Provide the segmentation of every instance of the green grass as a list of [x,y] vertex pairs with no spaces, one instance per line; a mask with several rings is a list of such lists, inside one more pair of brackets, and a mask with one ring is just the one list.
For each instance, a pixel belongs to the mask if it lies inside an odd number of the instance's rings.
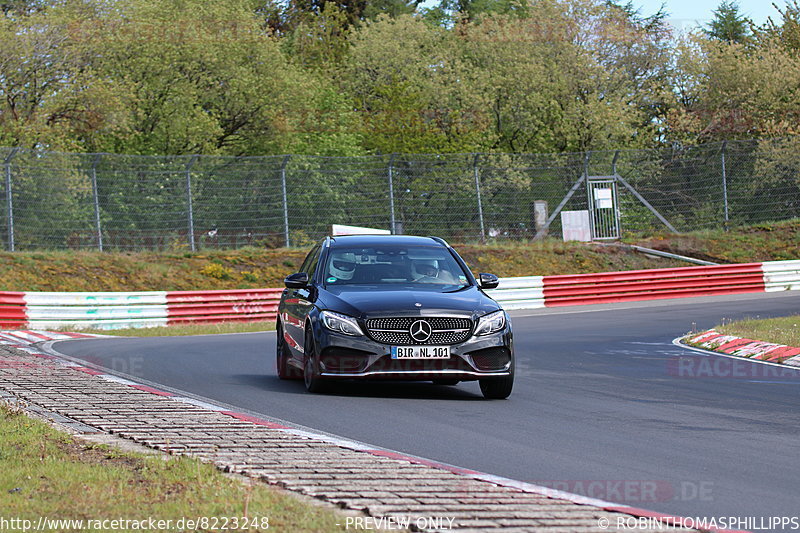
[[[285,277],[298,269],[309,249],[267,249],[245,248],[237,250],[221,250],[179,254],[147,252],[134,253],[49,251],[45,252],[0,252],[0,290],[11,291],[150,291],[241,289],[281,287]],[[684,265],[673,261],[651,258],[616,248],[575,243],[564,243],[554,238],[541,242],[497,242],[486,244],[453,244],[474,272],[490,272],[502,277],[562,274],[655,268]]]
[[795,219],[786,221],[731,228],[728,232],[722,229],[697,231],[679,235],[665,233],[645,238],[626,238],[626,242],[721,263],[740,263],[800,259],[800,220]]
[[718,332],[735,336],[796,347],[800,347],[800,315],[769,319],[748,319],[724,324],[715,328]]
[[[148,337],[204,335],[256,332],[275,330],[275,322],[269,321],[258,321],[256,322],[229,322],[214,324],[193,324],[146,328],[131,328],[112,330],[99,330],[85,329],[80,331],[86,333],[94,333],[106,335]],[[71,332],[75,329],[67,329]]]
[[[331,510],[308,504],[264,484],[242,482],[224,475],[214,467],[186,457],[171,457],[166,460],[160,455],[122,453],[106,446],[84,444],[40,421],[29,418],[13,406],[0,402],[0,516],[7,520],[12,518],[36,521],[41,517],[91,520],[119,518],[137,520],[151,518],[176,520],[186,517],[269,517],[269,531],[325,532],[343,529],[335,524],[344,521]],[[79,529],[61,526],[48,531],[100,531],[90,528]],[[267,531],[266,527],[247,531]]]

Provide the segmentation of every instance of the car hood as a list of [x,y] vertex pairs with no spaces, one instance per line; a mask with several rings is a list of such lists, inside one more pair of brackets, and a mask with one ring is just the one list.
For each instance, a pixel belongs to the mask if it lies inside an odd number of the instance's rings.
[[462,316],[473,318],[500,309],[499,305],[476,287],[472,286],[453,292],[444,293],[435,291],[382,288],[374,285],[366,286],[334,286],[320,292],[319,306],[323,308],[364,319],[368,318],[394,316],[437,316],[441,315]]

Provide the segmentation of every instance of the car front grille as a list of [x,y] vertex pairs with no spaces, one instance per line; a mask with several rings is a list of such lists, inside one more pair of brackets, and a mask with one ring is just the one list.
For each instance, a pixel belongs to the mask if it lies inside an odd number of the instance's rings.
[[[472,322],[469,318],[453,317],[400,317],[396,318],[381,318],[367,320],[367,332],[372,339],[383,344],[398,345],[454,345],[465,341],[470,337],[472,330]],[[419,342],[412,338],[409,330],[412,324],[419,320],[424,320],[431,326],[432,332],[429,339]]]

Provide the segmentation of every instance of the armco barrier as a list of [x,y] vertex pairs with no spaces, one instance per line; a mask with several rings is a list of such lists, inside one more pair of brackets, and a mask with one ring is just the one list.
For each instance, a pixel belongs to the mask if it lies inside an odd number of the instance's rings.
[[568,276],[548,276],[544,278],[545,306],[558,306],[621,302],[643,300],[757,292],[764,292],[764,280],[760,263],[749,264],[691,267]]
[[[216,291],[172,291],[86,293],[0,292],[0,327],[45,329],[82,328],[114,329],[128,327],[146,327],[183,323],[237,321],[274,320],[282,289],[244,289]],[[776,262],[692,267],[570,275],[502,278],[498,289],[487,291],[506,309],[521,309],[727,294],[800,290],[800,261],[778,261]]]
[[167,293],[168,324],[198,322],[245,321],[262,320],[274,320],[282,291],[282,289],[244,289],[242,290],[216,291],[188,291]]
[[14,328],[23,327],[27,324],[26,306],[24,298],[25,293],[19,292],[0,292],[0,327],[7,328]]
[[501,279],[499,288],[488,292],[506,309],[525,309],[660,299],[789,290],[800,290],[800,261],[778,261],[774,262],[628,271],[585,274]]
[[790,290],[800,290],[800,261],[777,261],[775,262],[766,262],[762,264],[764,275],[765,291],[770,292]]
[[37,329],[82,328],[111,329],[162,326],[180,323],[268,320],[274,319],[282,289],[246,289],[242,290],[203,291],[170,291],[74,293],[35,292],[25,293],[0,292],[0,325],[7,328],[24,327]]
[[508,310],[519,309],[529,309],[543,307],[545,306],[544,288],[544,277],[540,276],[531,276],[529,277],[501,278],[499,288],[487,291],[503,308]]

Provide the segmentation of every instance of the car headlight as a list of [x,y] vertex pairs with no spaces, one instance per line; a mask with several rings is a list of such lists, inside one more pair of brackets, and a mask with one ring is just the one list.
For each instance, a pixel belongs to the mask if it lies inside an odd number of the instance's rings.
[[479,319],[474,335],[477,336],[486,335],[498,332],[505,327],[506,321],[505,313],[502,309],[484,316]]
[[353,336],[362,336],[363,333],[355,318],[329,311],[323,311],[320,315],[324,326],[331,331]]

